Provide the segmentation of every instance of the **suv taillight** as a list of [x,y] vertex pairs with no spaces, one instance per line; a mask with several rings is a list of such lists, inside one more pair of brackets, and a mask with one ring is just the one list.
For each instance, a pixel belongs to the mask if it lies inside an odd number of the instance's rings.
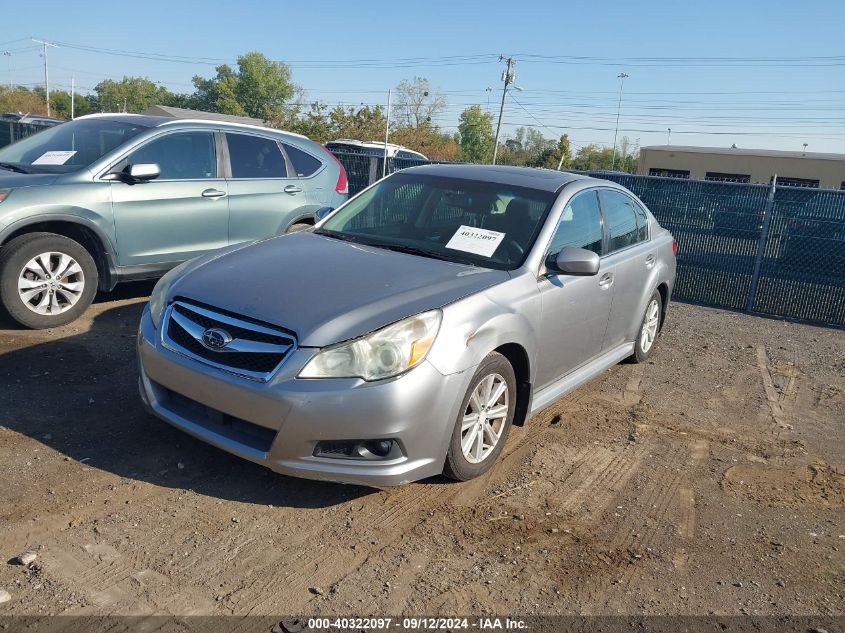
[[674,238],[672,244],[673,255],[677,255],[678,249],[677,241]]
[[324,146],[322,146],[324,150],[337,164],[339,168],[339,174],[336,186],[336,193],[343,195],[348,195],[348,180],[346,171],[344,166],[330,150]]

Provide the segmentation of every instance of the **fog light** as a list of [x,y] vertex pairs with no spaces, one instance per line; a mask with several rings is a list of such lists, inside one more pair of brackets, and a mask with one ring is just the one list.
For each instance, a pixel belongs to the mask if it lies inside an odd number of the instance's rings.
[[368,442],[365,445],[366,449],[375,455],[381,457],[387,456],[390,452],[393,444],[393,440],[382,440],[378,441]]
[[314,452],[314,456],[318,457],[342,459],[369,460],[371,461],[396,459],[402,457],[403,453],[399,444],[394,439],[378,439],[376,440],[358,440],[324,441],[317,443]]

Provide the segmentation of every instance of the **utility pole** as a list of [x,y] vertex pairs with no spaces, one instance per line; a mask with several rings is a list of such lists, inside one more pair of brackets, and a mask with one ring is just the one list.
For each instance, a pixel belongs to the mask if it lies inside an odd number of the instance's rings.
[[507,61],[507,68],[502,75],[502,79],[504,84],[502,98],[494,142],[494,147],[492,161],[492,165],[496,164],[498,145],[498,141],[500,133],[505,102],[508,86],[514,82],[514,74],[513,67],[516,62],[512,57],[505,57],[500,54],[499,61]]
[[75,119],[75,76],[72,75],[71,82],[71,120]]
[[383,160],[382,178],[384,178],[386,174],[386,170],[388,159],[388,146],[389,132],[391,108],[391,89],[388,90],[385,136],[385,140]]
[[12,76],[11,63],[12,53],[8,51],[4,51],[3,55],[7,58],[8,76],[9,80],[9,89],[12,90]]
[[47,113],[48,118],[51,114],[50,103],[49,81],[48,74],[48,47],[58,47],[57,45],[44,40],[42,40],[31,38],[33,42],[43,45],[44,71],[45,91],[46,95]]
[[623,72],[616,77],[620,79],[620,87],[615,130],[614,137],[613,156],[612,161],[611,170],[615,169],[615,162],[617,146],[617,138],[621,108],[622,94],[625,78],[630,77]]
[[487,107],[486,109],[489,114],[490,111],[490,98],[492,90],[492,87],[488,87],[484,90],[487,94]]

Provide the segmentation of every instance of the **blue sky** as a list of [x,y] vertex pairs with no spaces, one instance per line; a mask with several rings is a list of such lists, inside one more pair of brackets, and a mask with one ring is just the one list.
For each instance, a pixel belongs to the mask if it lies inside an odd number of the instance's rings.
[[294,79],[311,97],[332,104],[385,103],[386,91],[404,78],[423,76],[446,95],[449,106],[436,123],[453,132],[461,109],[474,102],[497,112],[501,91],[499,53],[516,57],[516,84],[524,88],[506,100],[505,134],[520,124],[535,126],[550,138],[567,131],[577,146],[589,143],[612,146],[620,72],[626,72],[619,133],[645,145],[666,143],[669,126],[674,144],[753,147],[816,151],[845,152],[845,46],[841,28],[845,20],[845,2],[815,1],[603,2],[475,2],[443,1],[377,3],[305,2],[146,2],[109,3],[81,1],[39,3],[38,13],[19,20],[8,17],[22,5],[4,0],[0,50],[12,53],[0,58],[0,79],[30,85],[43,81],[42,59],[29,36],[80,46],[189,58],[189,63],[134,58],[64,46],[49,51],[51,85],[68,88],[73,74],[83,92],[105,78],[142,74],[176,91],[190,91],[192,75],[212,76],[216,64],[253,49],[292,65]]

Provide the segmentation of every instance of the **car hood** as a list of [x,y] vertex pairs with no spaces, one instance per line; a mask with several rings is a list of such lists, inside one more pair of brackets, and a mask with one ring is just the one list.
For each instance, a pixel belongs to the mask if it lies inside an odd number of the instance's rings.
[[181,297],[292,330],[302,347],[321,347],[360,336],[408,316],[440,307],[509,279],[507,272],[458,264],[346,242],[307,232],[300,232],[269,239],[222,255],[213,255],[191,267],[172,284],[168,298]]
[[0,189],[9,188],[16,188],[52,184],[57,178],[58,174],[24,174],[10,171],[0,168]]

